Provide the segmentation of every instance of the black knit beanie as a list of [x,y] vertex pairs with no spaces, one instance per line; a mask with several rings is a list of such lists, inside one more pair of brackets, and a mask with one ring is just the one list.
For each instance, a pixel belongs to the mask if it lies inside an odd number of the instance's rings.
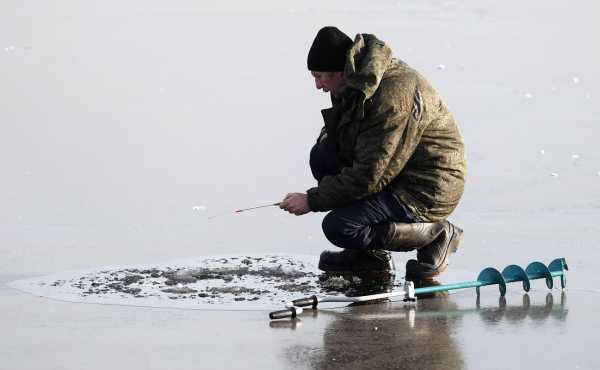
[[336,27],[328,26],[319,30],[308,53],[307,64],[309,71],[330,72],[343,71],[345,66],[347,49],[348,51],[354,42],[345,34]]

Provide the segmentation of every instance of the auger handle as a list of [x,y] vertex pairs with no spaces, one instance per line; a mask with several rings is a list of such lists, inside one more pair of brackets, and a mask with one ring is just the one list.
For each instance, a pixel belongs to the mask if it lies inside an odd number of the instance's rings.
[[294,300],[292,302],[294,307],[305,307],[312,306],[313,309],[317,309],[316,308],[318,304],[318,297],[314,295],[313,296]]
[[290,307],[284,310],[283,310],[271,312],[269,315],[270,319],[273,320],[287,318],[295,318],[304,311],[301,307]]

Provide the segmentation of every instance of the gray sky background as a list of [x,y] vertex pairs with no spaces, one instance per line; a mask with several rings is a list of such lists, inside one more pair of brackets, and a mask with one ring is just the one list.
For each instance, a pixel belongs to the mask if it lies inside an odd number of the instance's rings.
[[[372,32],[391,45],[396,55],[422,72],[442,94],[461,125],[468,154],[468,181],[464,201],[453,216],[472,230],[486,213],[523,214],[600,207],[600,154],[595,145],[600,131],[600,58],[597,2],[456,2],[378,1],[367,7],[360,1],[229,2],[25,1],[3,1],[0,7],[0,169],[0,224],[3,256],[0,271],[42,273],[63,269],[242,251],[295,251],[316,254],[328,245],[320,232],[321,213],[298,218],[273,209],[207,221],[206,215],[280,200],[286,192],[302,191],[314,185],[308,167],[308,153],[322,125],[319,109],[329,106],[328,97],[316,90],[306,68],[306,53],[318,28],[334,24],[350,35]],[[205,212],[191,209],[200,205],[208,207]]]

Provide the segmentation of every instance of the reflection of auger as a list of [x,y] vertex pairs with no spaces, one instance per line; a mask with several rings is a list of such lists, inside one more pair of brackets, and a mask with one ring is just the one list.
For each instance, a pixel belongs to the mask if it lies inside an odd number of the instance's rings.
[[547,266],[540,262],[531,262],[525,270],[516,265],[510,265],[501,272],[492,267],[484,268],[476,280],[451,284],[445,284],[415,289],[412,282],[406,281],[402,290],[387,293],[383,293],[357,297],[338,297],[332,296],[321,297],[313,296],[299,299],[288,302],[285,310],[276,311],[269,314],[270,319],[293,318],[302,313],[304,307],[310,307],[316,309],[319,303],[332,302],[344,302],[353,303],[398,297],[403,297],[405,301],[415,301],[417,296],[430,293],[468,288],[476,288],[477,294],[480,295],[480,287],[498,284],[501,296],[506,295],[506,284],[521,281],[523,285],[523,290],[529,291],[531,286],[530,281],[537,279],[545,279],[548,288],[553,289],[553,277],[560,277],[562,290],[566,287],[566,271],[568,267],[564,258],[559,258],[554,260]]
[[[560,302],[555,303],[553,292],[546,292],[544,304],[532,304],[529,293],[522,293],[522,305],[508,305],[505,297],[499,297],[498,306],[481,307],[480,296],[477,296],[476,307],[467,309],[458,309],[448,308],[444,301],[437,301],[442,304],[442,309],[436,309],[437,305],[426,306],[424,310],[417,311],[415,305],[406,305],[399,310],[384,306],[380,310],[371,305],[370,311],[360,311],[359,320],[406,320],[411,329],[415,329],[416,319],[423,319],[436,320],[442,318],[446,319],[474,314],[478,314],[485,325],[496,325],[500,322],[505,320],[510,323],[518,322],[528,318],[538,322],[551,318],[555,320],[564,321],[568,313],[566,305],[566,293],[563,289],[560,293]],[[280,329],[296,329],[302,326],[302,320],[275,320],[270,322],[270,327]],[[314,317],[323,314],[315,310],[311,312]],[[324,311],[330,315],[337,315],[335,311]]]

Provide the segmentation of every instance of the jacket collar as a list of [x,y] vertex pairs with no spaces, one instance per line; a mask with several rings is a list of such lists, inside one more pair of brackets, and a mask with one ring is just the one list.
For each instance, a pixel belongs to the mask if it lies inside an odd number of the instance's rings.
[[384,74],[392,60],[392,51],[384,42],[369,34],[357,34],[353,46],[349,49],[344,71],[347,87],[340,98],[332,97],[332,108],[321,110],[328,132],[332,132],[336,129],[345,125],[355,119],[362,120],[365,115],[364,102],[373,96],[380,84]]
[[355,39],[353,46],[349,49],[344,71],[344,75],[347,85],[353,89],[360,91],[364,96],[363,101],[371,98],[379,86],[384,74],[392,60],[392,51],[384,42],[369,34],[358,34]]

